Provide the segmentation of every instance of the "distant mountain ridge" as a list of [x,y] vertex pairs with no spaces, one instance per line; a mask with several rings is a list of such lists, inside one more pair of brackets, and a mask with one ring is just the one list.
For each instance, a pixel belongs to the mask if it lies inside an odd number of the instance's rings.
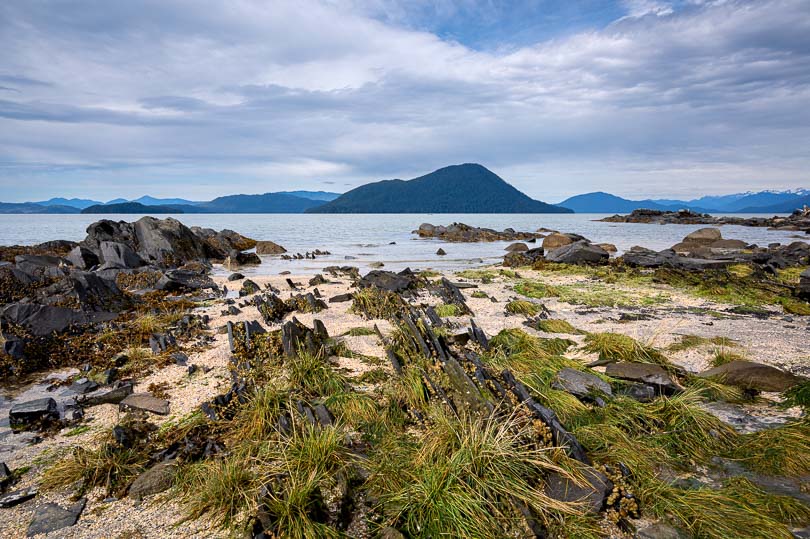
[[577,213],[629,213],[640,208],[667,211],[677,211],[681,209],[689,209],[702,213],[708,213],[708,209],[703,208],[676,201],[668,201],[644,200],[635,201],[626,199],[604,192],[594,192],[568,198],[558,205],[571,209]]
[[358,187],[325,204],[309,209],[306,213],[570,213],[571,210],[532,199],[481,165],[469,163],[445,167],[420,177],[406,181],[400,179],[379,181]]

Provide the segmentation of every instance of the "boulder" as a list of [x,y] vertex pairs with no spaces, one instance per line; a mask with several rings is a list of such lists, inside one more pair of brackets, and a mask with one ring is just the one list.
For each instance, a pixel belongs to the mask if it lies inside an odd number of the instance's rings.
[[155,286],[155,289],[169,292],[186,291],[191,291],[203,289],[217,289],[218,287],[210,277],[199,273],[187,270],[175,269],[164,272],[164,274]]
[[137,251],[141,257],[152,263],[164,266],[178,266],[191,261],[207,258],[209,251],[206,247],[204,241],[179,221],[173,218],[159,219],[152,217],[143,217],[134,223],[134,232],[137,242]]
[[138,476],[129,487],[128,495],[135,500],[140,500],[147,496],[154,495],[169,489],[173,485],[177,472],[177,467],[174,462],[170,461],[156,464]]
[[614,253],[618,252],[616,245],[609,243],[597,243],[596,246],[600,247],[609,253]]
[[510,252],[525,252],[529,250],[527,243],[518,242],[510,245],[505,248],[505,251]]
[[739,250],[746,249],[749,245],[747,243],[741,240],[731,239],[721,239],[709,244],[709,248],[713,250]]
[[690,243],[708,245],[722,239],[722,235],[720,229],[712,227],[705,227],[697,230],[689,234],[683,239],[683,243]]
[[15,258],[15,265],[17,269],[31,278],[32,280],[39,281],[46,279],[58,278],[66,273],[67,260],[59,257],[46,255],[17,255]]
[[241,252],[234,249],[224,261],[223,264],[227,269],[232,269],[247,265],[261,265],[261,258],[255,253]]
[[223,259],[230,251],[235,250],[244,251],[256,247],[257,242],[234,231],[229,229],[225,229],[218,232],[210,228],[192,227],[189,229],[205,242],[206,250],[210,258],[219,259]]
[[557,373],[551,387],[556,389],[568,392],[579,398],[591,398],[598,397],[603,395],[608,396],[612,396],[612,388],[609,384],[597,376],[570,368],[563,368]]
[[543,239],[542,246],[545,250],[550,250],[558,248],[572,243],[575,241],[567,235],[555,232],[555,233],[550,234]]
[[800,280],[798,290],[798,296],[806,300],[810,301],[810,269],[806,269],[800,276]]
[[75,525],[84,509],[86,505],[86,499],[83,498],[67,508],[64,508],[54,503],[46,503],[38,506],[34,512],[33,519],[29,525],[26,536],[30,537],[41,534],[45,534],[66,528]]
[[153,413],[157,415],[169,415],[169,402],[163,399],[160,399],[148,393],[139,393],[137,394],[132,394],[128,396],[120,402],[119,407],[123,411],[143,411]]
[[678,255],[673,250],[667,250],[659,252],[654,251],[650,249],[639,246],[633,246],[622,255],[621,259],[628,265],[635,267],[657,268],[665,265]]
[[239,291],[239,297],[244,297],[255,293],[260,291],[260,286],[250,279],[245,279]]
[[36,425],[59,420],[59,414],[56,401],[52,398],[43,398],[14,404],[9,411],[9,422],[13,429],[17,430]]
[[36,336],[45,336],[55,333],[62,332],[73,326],[80,326],[112,320],[118,316],[114,313],[102,312],[88,312],[76,311],[68,308],[26,303],[17,303],[6,306],[0,313],[0,317],[23,327]]
[[131,300],[124,295],[118,287],[114,278],[109,279],[101,273],[78,270],[74,270],[51,285],[37,291],[37,301],[42,304],[62,306],[73,306],[85,311],[120,311],[130,306]]
[[553,262],[575,264],[595,264],[606,263],[610,257],[609,253],[602,248],[582,240],[554,249],[546,253],[546,260]]
[[733,361],[700,373],[700,377],[708,378],[712,377],[720,379],[726,384],[750,390],[777,392],[783,392],[792,387],[807,380],[788,372],[766,365],[748,361]]
[[245,276],[241,273],[236,272],[238,273],[233,273],[228,277],[228,281],[231,282],[245,279]]
[[84,246],[77,246],[69,252],[66,258],[73,266],[79,269],[88,270],[100,264],[100,260],[97,254]]
[[284,247],[275,243],[271,241],[258,241],[256,244],[256,253],[260,255],[274,255],[286,253],[287,251]]
[[586,511],[595,514],[600,512],[613,488],[613,484],[605,475],[590,466],[579,469],[585,481],[579,483],[558,472],[553,472],[547,475],[544,488],[545,494],[552,499],[570,503],[582,503]]
[[103,269],[133,269],[146,265],[139,255],[130,247],[123,243],[118,242],[102,241],[100,245],[101,258],[104,262]]
[[392,292],[401,292],[411,288],[417,279],[413,273],[406,269],[399,273],[381,270],[372,270],[359,281],[359,286],[362,288],[373,286],[380,289]]
[[653,364],[625,362],[607,364],[605,374],[612,377],[651,385],[657,388],[661,394],[671,394],[676,392],[681,388],[674,383],[667,372],[660,366]]

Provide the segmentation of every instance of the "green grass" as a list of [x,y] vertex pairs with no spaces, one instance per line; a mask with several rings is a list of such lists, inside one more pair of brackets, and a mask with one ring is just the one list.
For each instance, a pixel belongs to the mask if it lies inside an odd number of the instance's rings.
[[91,427],[87,425],[82,425],[72,429],[65,434],[66,437],[71,437],[80,435],[90,431]]
[[672,344],[668,347],[668,350],[675,352],[688,350],[705,346],[712,345],[725,348],[736,347],[737,343],[732,339],[727,337],[719,336],[708,338],[695,335],[681,335],[679,341]]
[[474,298],[480,299],[484,299],[489,297],[484,291],[478,290],[476,290],[472,292],[471,297]]
[[541,306],[531,302],[523,300],[514,300],[507,303],[505,309],[506,313],[527,316],[534,316],[541,310]]
[[710,363],[714,368],[734,361],[742,361],[747,360],[745,356],[741,354],[733,352],[725,348],[720,348],[715,350],[711,359]]
[[514,288],[517,293],[532,298],[548,298],[555,297],[561,302],[592,307],[607,307],[622,308],[655,306],[666,302],[670,299],[668,295],[654,290],[639,288],[628,290],[620,289],[613,285],[596,282],[580,283],[565,285],[549,285],[539,281],[524,280],[518,283]]
[[787,408],[798,406],[804,408],[805,414],[810,408],[810,381],[805,381],[794,386],[787,390],[783,395],[783,400],[780,406]]
[[443,317],[451,317],[458,316],[460,311],[458,306],[454,304],[447,304],[443,303],[435,306],[435,310],[438,316]]
[[472,280],[479,280],[486,284],[493,282],[496,278],[501,277],[508,279],[513,279],[517,277],[517,274],[511,270],[502,269],[498,270],[492,269],[470,269],[456,272],[456,276],[462,278]]
[[584,351],[598,354],[599,359],[618,362],[630,362],[651,363],[669,367],[670,362],[661,352],[654,348],[640,343],[627,335],[608,332],[604,333],[591,333],[585,336]]
[[579,334],[585,333],[577,329],[567,321],[559,319],[547,319],[543,320],[538,320],[534,327],[539,331],[550,333],[555,333],[570,334],[574,335]]
[[402,300],[397,294],[379,289],[373,286],[358,290],[353,295],[353,301],[349,311],[372,319],[389,319],[402,308]]
[[347,382],[346,378],[331,368],[323,354],[313,354],[301,351],[296,358],[287,361],[286,366],[289,383],[311,397],[324,397],[341,392],[346,388]]
[[360,336],[365,336],[376,335],[376,331],[372,328],[364,327],[355,327],[350,329],[343,334],[346,336],[351,336],[355,337]]
[[790,476],[794,477],[810,474],[810,424],[806,419],[772,429],[768,429],[740,436],[739,442],[729,456],[743,463],[756,472],[769,475]]

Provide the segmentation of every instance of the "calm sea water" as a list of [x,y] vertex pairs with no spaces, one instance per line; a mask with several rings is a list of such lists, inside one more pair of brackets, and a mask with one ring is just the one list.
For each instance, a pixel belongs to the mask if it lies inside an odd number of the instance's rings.
[[[274,274],[287,269],[295,273],[311,273],[329,265],[355,265],[365,269],[373,262],[383,262],[386,269],[449,269],[496,262],[503,256],[507,242],[461,244],[419,239],[411,232],[426,221],[437,225],[458,222],[501,230],[508,227],[523,231],[533,231],[541,227],[580,234],[595,242],[614,243],[621,252],[637,244],[658,250],[670,247],[700,225],[660,225],[609,223],[595,221],[605,215],[591,214],[407,214],[314,215],[304,214],[185,214],[173,216],[188,226],[200,226],[217,229],[229,228],[258,240],[271,240],[284,246],[292,253],[316,250],[328,250],[332,254],[314,260],[284,261],[276,257],[264,257],[262,266],[249,269],[244,273]],[[139,215],[0,215],[0,245],[29,245],[55,239],[83,240],[87,225],[102,218],[131,221],[138,219]],[[810,237],[801,233],[770,231],[764,228],[723,226],[723,236],[761,245],[776,242],[789,243],[799,236],[807,241]],[[442,257],[434,254],[441,246],[448,254]]]

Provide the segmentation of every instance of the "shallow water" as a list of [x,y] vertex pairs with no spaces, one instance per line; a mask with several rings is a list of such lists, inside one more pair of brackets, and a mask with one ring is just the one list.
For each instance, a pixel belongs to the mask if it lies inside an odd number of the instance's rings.
[[[352,265],[367,269],[372,262],[384,262],[386,269],[456,269],[472,265],[497,262],[503,255],[507,242],[461,244],[419,239],[411,232],[425,222],[442,225],[458,222],[501,230],[509,227],[522,231],[534,231],[541,227],[580,234],[595,242],[614,243],[621,252],[637,244],[658,250],[672,246],[690,232],[705,225],[658,225],[597,222],[604,214],[344,214],[336,215],[292,214],[184,214],[172,216],[189,226],[200,226],[217,229],[229,228],[250,237],[261,240],[271,240],[286,247],[290,253],[311,251],[317,249],[330,251],[331,255],[312,260],[284,261],[277,257],[263,257],[263,265],[243,271],[248,274],[275,274],[286,269],[295,273],[311,273],[329,265]],[[140,215],[0,215],[0,245],[29,245],[55,239],[83,240],[88,225],[102,218],[131,221],[137,220]],[[788,243],[798,238],[810,241],[810,236],[795,232],[771,231],[764,228],[723,226],[723,236],[761,245],[775,242]],[[435,253],[441,246],[448,254],[442,258]]]

